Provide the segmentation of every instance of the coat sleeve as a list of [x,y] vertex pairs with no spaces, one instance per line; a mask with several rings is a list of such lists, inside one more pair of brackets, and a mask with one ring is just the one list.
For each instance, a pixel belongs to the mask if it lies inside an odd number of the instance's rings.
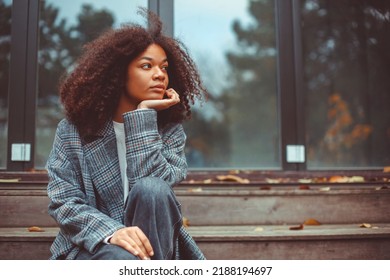
[[61,122],[57,130],[52,150],[48,159],[47,166],[49,181],[47,190],[50,201],[48,212],[58,224],[61,230],[72,242],[78,246],[83,247],[90,252],[93,253],[98,245],[108,236],[125,226],[96,209],[89,201],[86,193],[84,187],[78,160],[81,152],[81,144],[76,132],[72,130],[67,122]]
[[160,131],[158,130],[157,121],[157,111],[150,109],[137,110],[124,114],[126,137],[126,156],[128,165],[127,172],[130,186],[135,183],[138,179],[148,176],[152,176],[161,178],[166,181],[169,185],[173,186],[183,180],[187,174],[187,164],[184,152],[186,137],[185,133],[181,124],[170,124]]

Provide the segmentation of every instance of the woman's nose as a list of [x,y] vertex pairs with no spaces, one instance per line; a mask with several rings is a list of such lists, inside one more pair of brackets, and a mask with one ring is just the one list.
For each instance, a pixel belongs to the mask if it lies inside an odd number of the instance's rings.
[[163,79],[165,79],[165,75],[163,71],[159,68],[157,68],[154,73],[153,75],[153,79],[165,80]]

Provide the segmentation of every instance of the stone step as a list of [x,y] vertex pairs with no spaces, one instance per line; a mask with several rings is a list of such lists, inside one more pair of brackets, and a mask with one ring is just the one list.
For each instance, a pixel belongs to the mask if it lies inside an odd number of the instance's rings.
[[[351,185],[339,186],[327,185],[306,187],[298,186],[277,186],[267,187],[255,185],[237,185],[227,184],[221,185],[191,184],[176,187],[175,191],[182,206],[183,216],[187,218],[191,226],[236,225],[254,225],[258,224],[269,225],[292,224],[301,223],[308,219],[315,219],[323,224],[384,223],[390,223],[390,189],[381,187],[377,185]],[[52,227],[57,225],[47,214],[47,208],[49,201],[47,197],[45,184],[22,184],[0,184],[0,227],[24,227],[29,226]]]
[[[390,259],[390,224],[374,224],[365,229],[358,224],[338,224],[336,225],[304,226],[301,230],[290,230],[297,225],[209,226],[189,226],[188,230],[203,251],[207,259],[213,260],[242,259],[261,260],[259,259],[278,260],[300,260],[357,259],[369,260],[374,259]],[[46,259],[50,257],[49,248],[58,231],[57,227],[43,228],[44,232],[29,232],[26,227],[8,228],[2,227],[0,231],[0,259],[17,260],[23,259],[27,260]]]

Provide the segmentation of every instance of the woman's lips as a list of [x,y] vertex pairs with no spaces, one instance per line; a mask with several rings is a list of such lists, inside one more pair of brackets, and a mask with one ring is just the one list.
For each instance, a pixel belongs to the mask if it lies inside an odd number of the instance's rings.
[[155,85],[150,87],[152,90],[160,92],[165,92],[165,86],[161,84],[162,85],[158,84],[160,85]]

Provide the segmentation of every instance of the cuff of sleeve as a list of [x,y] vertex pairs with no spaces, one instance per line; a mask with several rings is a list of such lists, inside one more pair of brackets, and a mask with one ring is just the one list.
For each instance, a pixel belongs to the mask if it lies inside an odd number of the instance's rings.
[[103,240],[103,243],[108,244],[110,244],[109,240],[113,237],[114,234],[111,235],[107,237]]
[[143,133],[146,131],[151,131],[155,130],[156,131],[158,130],[157,121],[157,112],[153,109],[141,109],[139,110],[135,110],[127,113],[123,115],[125,126],[125,130],[130,132],[131,134],[136,133]]

